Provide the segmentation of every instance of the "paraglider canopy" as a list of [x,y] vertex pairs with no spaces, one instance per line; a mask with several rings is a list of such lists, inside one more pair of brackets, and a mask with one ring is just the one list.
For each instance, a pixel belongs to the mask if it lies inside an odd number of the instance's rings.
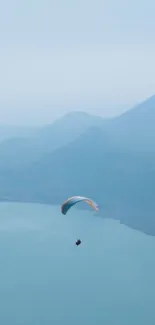
[[[99,208],[97,204],[91,199],[86,197],[78,196],[74,196],[69,198],[61,205],[61,210],[62,214],[66,215],[66,214],[71,207],[75,205],[75,204],[83,201],[90,205],[95,211],[99,211]],[[77,241],[75,243],[76,246],[79,246],[81,244],[81,240],[79,239],[77,239]]]
[[92,208],[96,211],[100,210],[99,209],[98,205],[92,200],[90,198],[79,196],[73,196],[68,199],[62,204],[61,209],[62,214],[64,214],[65,215],[71,207],[77,203],[84,201],[85,202],[91,206],[92,206]]

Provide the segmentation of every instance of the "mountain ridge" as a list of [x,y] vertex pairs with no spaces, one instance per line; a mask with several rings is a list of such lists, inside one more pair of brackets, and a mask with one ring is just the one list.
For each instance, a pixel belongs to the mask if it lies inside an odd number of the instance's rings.
[[[72,129],[75,129],[73,124],[67,140],[60,146],[56,146],[48,151],[43,153],[37,161],[29,162],[26,166],[22,165],[15,169],[11,164],[7,167],[0,168],[0,198],[7,197],[11,200],[29,201],[53,204],[59,204],[69,196],[76,195],[91,196],[101,207],[100,214],[105,217],[117,218],[122,222],[142,231],[155,235],[155,219],[153,215],[155,211],[155,202],[153,194],[155,191],[155,128],[151,127],[155,124],[154,106],[155,102],[155,95],[150,101],[146,100],[142,105],[143,111],[148,113],[147,120],[139,116],[138,120],[128,119],[129,113],[125,113],[126,117],[115,118],[107,120],[98,118],[93,122],[93,116],[89,120],[83,122],[83,125],[78,135],[72,137]],[[69,118],[80,116],[85,116],[87,120],[87,114],[79,115],[72,113]],[[139,107],[137,112],[132,111],[132,114],[140,114],[141,110]],[[153,115],[148,114],[153,111]],[[59,129],[61,132],[61,125]]]

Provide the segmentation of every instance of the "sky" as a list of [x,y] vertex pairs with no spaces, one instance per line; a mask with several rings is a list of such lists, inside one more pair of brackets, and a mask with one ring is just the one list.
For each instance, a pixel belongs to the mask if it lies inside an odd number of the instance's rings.
[[155,54],[155,40],[154,36],[155,26],[154,14],[155,10],[155,0],[94,0],[54,0],[28,0],[24,1],[18,0],[5,0],[0,5],[0,123],[15,124],[42,124],[51,122],[65,113],[76,110],[85,111],[89,113],[109,117],[119,114],[132,107],[155,93],[155,66],[154,62]]

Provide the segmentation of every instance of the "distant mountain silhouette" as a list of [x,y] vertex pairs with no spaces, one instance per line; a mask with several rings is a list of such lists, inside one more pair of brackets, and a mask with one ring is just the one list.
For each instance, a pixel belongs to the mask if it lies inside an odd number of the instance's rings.
[[55,121],[53,124],[38,128],[30,129],[29,133],[24,132],[25,128],[23,131],[23,136],[21,136],[22,132],[20,131],[19,136],[7,137],[0,143],[0,167],[9,166],[11,161],[11,166],[17,167],[22,164],[25,165],[31,162],[37,161],[45,154],[65,145],[74,140],[88,129],[89,127],[102,124],[104,120],[100,117],[98,117],[82,112],[72,112]]
[[0,168],[0,199],[40,202],[44,203],[59,204],[70,195],[81,195],[92,197],[100,206],[100,215],[104,217],[118,218],[121,222],[148,233],[155,235],[155,202],[154,198],[155,188],[155,126],[155,95],[149,99],[127,112],[116,118],[105,120],[82,113],[72,113],[55,122],[53,126],[46,127],[39,130],[37,137],[48,150],[40,155],[36,161],[25,166],[21,163],[16,169],[10,161],[9,168],[3,167]]
[[14,138],[19,137],[28,137],[32,136],[36,133],[37,129],[36,127],[17,126],[9,125],[11,126],[7,125],[0,124],[0,143],[6,139]]
[[138,105],[132,109],[119,116],[112,119],[107,122],[106,123],[105,127],[107,131],[118,143],[120,145],[131,150],[142,151],[155,151],[155,95],[148,99]]

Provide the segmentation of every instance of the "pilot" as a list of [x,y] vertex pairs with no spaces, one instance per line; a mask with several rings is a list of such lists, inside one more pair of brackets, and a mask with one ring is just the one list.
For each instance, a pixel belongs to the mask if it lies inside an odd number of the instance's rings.
[[81,244],[81,240],[79,239],[78,238],[75,244],[78,246]]

